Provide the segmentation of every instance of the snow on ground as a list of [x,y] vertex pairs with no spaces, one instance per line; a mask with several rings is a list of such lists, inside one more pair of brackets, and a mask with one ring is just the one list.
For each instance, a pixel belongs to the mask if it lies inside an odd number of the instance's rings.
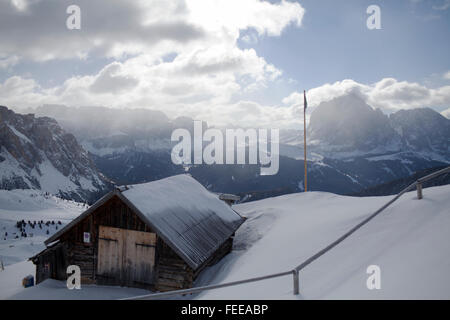
[[4,271],[0,271],[0,299],[33,299],[50,300],[95,299],[99,300],[106,299],[120,299],[132,296],[140,295],[150,293],[146,290],[133,288],[126,288],[106,286],[87,285],[83,285],[81,290],[68,290],[65,282],[51,279],[45,281],[37,286],[26,288],[22,287],[21,283],[21,279],[28,274],[34,275],[35,267],[31,261],[24,261],[19,263],[6,267]]
[[[300,274],[300,296],[296,297],[292,294],[292,276],[204,292],[197,297],[201,299],[408,299],[424,298],[450,299],[450,185],[424,189],[424,200],[417,200],[415,192],[407,193],[391,206],[336,247],[305,268]],[[221,283],[290,270],[346,232],[393,197],[354,198],[319,192],[310,192],[305,194],[294,194],[237,205],[235,209],[249,219],[236,234],[234,252],[199,277],[197,285]],[[366,286],[368,276],[366,272],[368,265],[378,265],[381,269],[381,290],[368,290]]]
[[[210,299],[407,299],[425,298],[450,299],[450,185],[424,189],[424,200],[417,200],[415,192],[407,193],[391,206],[336,247],[300,272],[300,296],[292,295],[292,276],[209,291],[189,298]],[[322,192],[310,192],[289,195],[241,204],[233,207],[248,219],[236,233],[234,251],[213,267],[206,269],[196,282],[196,286],[210,284],[221,283],[290,270],[346,232],[388,201],[393,196],[360,198],[340,196]],[[64,281],[48,280],[32,288],[20,288],[21,279],[28,274],[34,274],[34,266],[29,262],[21,262],[6,267],[4,271],[0,271],[0,299],[110,299],[127,297],[150,293],[146,290],[115,287],[83,286],[81,290],[68,290]],[[381,269],[381,290],[367,290],[366,283],[368,276],[366,270],[369,265],[378,265]],[[56,211],[49,210],[50,215],[55,219]]]
[[[27,259],[45,248],[43,241],[77,216],[88,208],[83,204],[58,198],[40,191],[32,190],[0,190],[0,259],[4,265],[8,265],[22,261]],[[24,229],[28,237],[23,237],[16,225],[19,220],[23,220],[27,223]],[[44,221],[40,228],[37,223],[33,228],[28,222],[40,221]],[[54,221],[54,224],[44,225],[48,221]]]
[[4,270],[0,272],[0,299],[7,299],[26,289],[22,285],[22,280],[25,276],[30,275],[34,275],[35,271],[35,265],[30,261],[24,261],[8,266],[6,266]]

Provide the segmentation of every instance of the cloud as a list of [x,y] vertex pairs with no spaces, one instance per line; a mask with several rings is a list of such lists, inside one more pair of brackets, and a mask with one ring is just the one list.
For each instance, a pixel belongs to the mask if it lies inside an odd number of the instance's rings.
[[[243,99],[232,102],[232,96],[243,90],[237,82],[235,72],[214,75],[199,71],[198,74],[186,72],[186,67],[193,59],[176,57],[171,63],[151,63],[151,57],[139,56],[122,63],[115,62],[107,66],[96,75],[70,78],[60,86],[47,89],[42,88],[34,80],[13,76],[0,85],[0,95],[8,105],[15,106],[26,101],[33,101],[32,106],[47,103],[73,105],[103,105],[120,108],[146,107],[163,111],[171,117],[187,116],[208,121],[212,125],[229,125],[245,127],[257,127],[288,128],[299,127],[303,120],[303,92],[294,92],[280,101],[280,104],[269,105]],[[316,106],[323,102],[342,95],[357,94],[373,107],[388,113],[403,109],[410,109],[422,107],[444,107],[450,105],[450,86],[431,88],[418,84],[389,78],[385,78],[373,84],[364,84],[348,79],[307,90],[308,108],[307,119]],[[265,64],[261,64],[260,69],[255,74],[263,73]],[[441,113],[448,118],[449,109]],[[117,86],[116,90],[103,90]]]
[[[172,1],[150,0],[137,0],[129,2],[118,0],[60,0],[56,2],[48,0],[15,0],[0,2],[0,30],[11,30],[0,34],[0,66],[12,66],[23,61],[29,63],[39,63],[43,61],[66,60],[68,64],[75,60],[90,58],[92,62],[107,58],[111,61],[97,73],[75,75],[52,87],[41,86],[36,80],[18,75],[7,79],[0,86],[2,104],[19,107],[35,106],[47,103],[74,105],[101,105],[120,108],[125,107],[140,107],[158,109],[171,116],[188,115],[216,122],[239,121],[245,106],[265,119],[269,119],[271,107],[252,103],[241,97],[246,94],[268,86],[269,82],[277,80],[282,74],[281,70],[269,63],[253,49],[240,49],[237,41],[250,33],[256,42],[259,37],[277,37],[288,25],[301,26],[304,10],[299,3],[282,0],[276,3],[258,0],[176,0]],[[67,30],[66,25],[66,8],[74,3],[81,8],[81,30]],[[258,119],[250,116],[245,121],[256,123]],[[284,109],[277,118],[284,119],[286,111]]]
[[[300,26],[305,11],[298,3],[283,1],[273,4],[265,1],[255,0],[226,1],[222,0],[175,0],[171,1],[151,0],[124,1],[120,0],[61,0],[57,1],[43,0],[12,0],[0,2],[0,30],[11,30],[0,34],[0,54],[5,55],[17,55],[35,61],[45,61],[55,59],[66,59],[104,56],[118,58],[125,56],[151,53],[156,56],[169,52],[190,51],[217,44],[227,44],[233,46],[240,35],[240,31],[252,28],[260,35],[277,36],[291,23]],[[79,5],[81,12],[81,30],[67,30],[66,19],[70,16],[66,12],[67,7],[73,4]]]
[[0,69],[7,69],[16,65],[19,61],[20,60],[18,56],[13,55],[11,56],[6,56],[4,57],[0,56]]
[[450,80],[450,71],[447,72],[443,74],[443,79],[448,80]]
[[450,8],[450,0],[443,0],[441,4],[439,5],[434,5],[431,7],[435,10],[442,11],[444,11]]
[[[375,83],[369,85],[359,83],[353,80],[348,79],[330,84],[326,84],[308,91],[307,95],[308,99],[308,106],[314,107],[318,105],[323,101],[327,101],[339,96],[345,95],[351,93],[356,94],[363,98],[368,104],[375,108],[379,108],[385,112],[389,113],[402,109],[410,109],[424,107],[441,107],[450,105],[450,86],[444,86],[436,88],[429,88],[423,85],[417,83],[404,81],[399,81],[393,78],[385,78]],[[298,92],[294,92],[283,100],[283,103],[297,107],[303,106],[303,95]]]
[[[155,47],[164,41],[168,43],[184,44],[205,36],[201,27],[186,20],[187,10],[180,9],[181,1],[147,1],[139,0],[128,2],[113,0],[100,0],[96,1],[82,0],[73,1],[63,0],[58,1],[40,0],[0,1],[0,30],[11,30],[0,34],[0,52],[5,55],[14,55],[19,54],[25,58],[36,61],[44,61],[54,59],[84,58],[89,55],[100,56],[118,57],[124,54],[136,54]],[[66,26],[66,20],[69,16],[66,12],[67,6],[77,4],[81,9],[81,30],[68,30]],[[154,9],[150,6],[155,3]]]
[[125,75],[121,75],[122,66],[123,65],[117,62],[114,62],[103,69],[95,78],[94,82],[90,86],[90,90],[95,93],[102,93],[113,92],[120,93],[124,91],[128,90],[138,85],[139,81],[132,77]]
[[[300,26],[305,11],[300,4],[283,0],[277,3],[257,0],[191,0],[159,1],[139,0],[128,2],[116,0],[79,1],[19,0],[13,2],[0,2],[0,29],[12,31],[0,33],[0,65],[12,65],[21,61],[39,62],[43,61],[85,59],[109,58],[113,59],[97,73],[75,75],[52,87],[42,86],[35,80],[18,75],[7,79],[0,86],[2,104],[19,107],[36,106],[44,103],[74,105],[100,105],[121,108],[140,107],[158,109],[173,117],[183,115],[198,117],[218,123],[246,121],[249,125],[258,123],[258,119],[270,122],[271,114],[281,122],[289,119],[287,109],[260,105],[241,98],[244,94],[266,87],[281,76],[282,71],[269,63],[253,49],[241,49],[237,43],[245,31],[252,34],[254,38],[279,36],[288,25]],[[66,25],[66,7],[74,3],[81,8],[81,30],[67,30]],[[242,116],[247,106],[253,116]]]
[[96,74],[71,77],[61,84],[50,88],[43,88],[34,80],[16,76],[9,78],[2,84],[0,82],[1,104],[19,107],[36,106],[47,103],[83,106],[84,105],[101,105],[120,108],[127,108],[141,107],[161,110],[172,117],[184,115],[199,117],[212,121],[221,122],[232,117],[221,117],[222,111],[229,112],[233,108],[242,110],[242,106],[238,108],[239,104],[234,105],[231,101],[233,96],[240,95],[244,91],[255,86],[265,86],[268,81],[279,76],[280,71],[258,56],[253,49],[240,50],[236,48],[229,50],[221,45],[187,54],[181,53],[168,63],[149,55],[140,55],[121,62],[116,61],[107,65]]

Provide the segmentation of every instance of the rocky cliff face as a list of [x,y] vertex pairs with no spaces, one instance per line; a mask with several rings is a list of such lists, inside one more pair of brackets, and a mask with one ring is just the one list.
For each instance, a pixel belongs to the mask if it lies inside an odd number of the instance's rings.
[[393,127],[399,134],[402,138],[402,141],[406,148],[416,151],[432,152],[446,156],[450,150],[450,120],[430,108],[419,108],[421,109],[405,110],[401,110],[390,115],[390,120]]
[[314,145],[318,147],[323,154],[333,157],[337,154],[348,152],[355,152],[363,154],[367,153],[376,152],[392,151],[400,149],[401,141],[401,137],[392,127],[388,116],[384,114],[379,110],[372,109],[363,99],[353,94],[342,96],[326,102],[321,103],[312,114],[310,124],[308,128],[308,134]]
[[364,100],[353,94],[348,94],[320,104],[312,114],[308,132],[313,150],[325,156],[332,158],[343,158],[397,153],[402,152],[415,153],[420,157],[424,156],[436,160],[444,160],[449,155],[450,137],[450,121],[437,112],[429,108],[424,108],[408,110],[401,110],[387,116],[379,110],[375,110],[366,104]]
[[40,189],[64,197],[82,201],[92,201],[109,188],[110,183],[103,175],[98,172],[87,153],[78,143],[73,135],[64,131],[54,119],[46,117],[36,117],[32,114],[25,115],[17,114],[5,107],[0,106],[0,189]]

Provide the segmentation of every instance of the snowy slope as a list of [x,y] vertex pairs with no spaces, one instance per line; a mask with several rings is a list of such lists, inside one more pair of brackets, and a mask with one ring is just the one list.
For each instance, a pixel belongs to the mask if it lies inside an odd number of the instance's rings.
[[[345,241],[300,272],[301,299],[402,299],[429,298],[450,299],[450,186],[426,188],[424,200],[416,200],[414,192],[408,193]],[[236,234],[235,251],[225,259],[202,275],[197,284],[226,282],[289,270],[336,239],[390,199],[391,197],[356,198],[339,196],[327,193],[312,192],[305,194],[295,194],[239,205],[234,208],[249,219]],[[292,292],[292,276],[210,291],[199,295],[200,299],[294,299]],[[381,268],[381,290],[367,290],[367,266],[375,264]],[[254,243],[249,249],[249,243]]]
[[[66,200],[35,190],[0,190],[0,259],[6,265],[25,260],[45,248],[43,241],[78,215],[88,207],[84,204]],[[24,238],[15,223],[23,219],[27,224],[24,229],[27,234]],[[40,228],[38,224],[33,228],[28,223],[29,219],[32,223],[35,221],[44,221]],[[44,225],[48,221],[54,221],[55,224]],[[57,224],[59,220],[62,224]]]
[[[430,298],[450,299],[450,210],[450,185],[424,189],[424,200],[417,200],[414,192],[408,193],[343,242],[307,267],[300,274],[300,296],[292,295],[292,276],[205,292],[199,295],[185,298],[216,299],[400,299]],[[233,208],[248,219],[236,233],[234,251],[221,261],[201,274],[195,285],[221,283],[290,270],[336,239],[393,197],[347,197],[321,192],[310,192],[305,194],[294,194],[237,205]],[[63,281],[48,280],[33,288],[22,289],[18,284],[25,275],[33,272],[33,266],[24,261],[7,267],[0,274],[0,299],[14,298],[35,299],[103,299],[133,296],[148,293],[144,290],[113,287],[83,286],[81,291],[66,289]],[[374,264],[381,268],[381,290],[370,290],[366,289],[367,267]],[[50,208],[50,217],[55,217]]]

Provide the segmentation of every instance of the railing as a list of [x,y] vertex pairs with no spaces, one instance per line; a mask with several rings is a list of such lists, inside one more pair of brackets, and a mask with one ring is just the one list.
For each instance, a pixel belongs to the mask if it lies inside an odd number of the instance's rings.
[[200,292],[210,290],[233,286],[275,278],[289,275],[293,275],[293,295],[299,295],[299,272],[314,261],[329,251],[347,238],[352,234],[363,226],[388,207],[405,193],[415,188],[417,189],[417,196],[419,200],[423,198],[423,194],[422,185],[423,183],[443,174],[450,172],[450,166],[419,179],[402,190],[392,199],[372,214],[336,240],[303,262],[292,270],[253,278],[220,284],[192,288],[152,294],[137,296],[124,299],[125,300],[145,300],[165,298],[181,295],[191,294]]
[[417,180],[416,184],[417,186],[417,193],[418,199],[422,199],[423,195],[422,194],[422,185],[423,183],[432,179],[443,174],[448,173],[450,172],[450,167],[448,167],[430,174]]

